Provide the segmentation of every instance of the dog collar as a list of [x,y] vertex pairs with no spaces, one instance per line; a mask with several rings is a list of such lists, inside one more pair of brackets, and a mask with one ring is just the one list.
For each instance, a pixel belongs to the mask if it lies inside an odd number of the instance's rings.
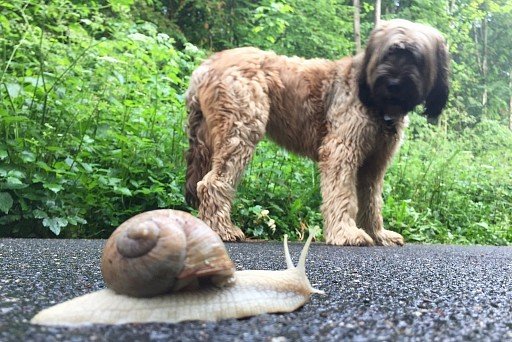
[[386,131],[392,134],[396,134],[397,133],[396,126],[396,120],[390,116],[385,114],[383,116],[385,131]]

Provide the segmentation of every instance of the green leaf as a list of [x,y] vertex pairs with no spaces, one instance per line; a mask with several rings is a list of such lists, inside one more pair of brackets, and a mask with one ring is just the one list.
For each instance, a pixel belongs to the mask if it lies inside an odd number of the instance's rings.
[[5,192],[0,192],[0,211],[5,212],[3,213],[8,214],[9,210],[12,208],[13,204],[13,199],[11,195],[9,193]]
[[60,184],[50,183],[46,183],[42,185],[44,186],[43,187],[50,190],[55,193],[56,193],[60,192],[63,188],[64,187]]
[[62,228],[68,225],[68,221],[66,219],[58,217],[54,217],[56,218],[47,218],[43,219],[43,224],[44,226],[49,228],[55,235],[59,235],[61,231],[61,227]]
[[35,164],[39,167],[45,171],[49,172],[53,170],[53,169],[44,162],[43,161],[39,161]]
[[2,116],[2,120],[4,124],[9,124],[21,122],[28,122],[30,121],[27,117],[23,116],[13,115],[9,115],[7,116]]
[[75,226],[80,223],[81,224],[86,224],[87,222],[86,220],[78,216],[73,216],[71,217],[67,217],[68,220],[70,224]]
[[93,168],[91,164],[83,162],[80,163],[81,165],[87,173],[91,173],[93,172]]
[[25,77],[24,80],[24,82],[30,84],[35,87],[38,86],[43,86],[43,80],[38,77]]
[[112,7],[116,12],[119,11],[124,8],[129,8],[134,2],[134,0],[110,0],[108,1]]
[[21,158],[24,162],[29,163],[34,162],[36,158],[34,154],[30,151],[29,151],[26,150],[21,152]]
[[115,187],[114,190],[115,193],[120,194],[124,196],[132,196],[132,193],[128,188],[124,187]]
[[22,189],[28,187],[28,185],[23,183],[19,178],[8,176],[5,184],[3,187],[6,189],[14,190],[17,189]]
[[17,83],[7,83],[6,86],[8,93],[11,98],[16,98],[20,94],[22,87]]
[[6,150],[2,149],[0,151],[0,160],[3,160],[8,157],[8,154]]
[[34,218],[40,219],[44,219],[48,218],[48,217],[47,213],[41,210],[37,209],[33,211]]
[[12,177],[16,178],[21,179],[25,178],[25,174],[21,171],[15,170],[10,170],[7,175],[10,177]]

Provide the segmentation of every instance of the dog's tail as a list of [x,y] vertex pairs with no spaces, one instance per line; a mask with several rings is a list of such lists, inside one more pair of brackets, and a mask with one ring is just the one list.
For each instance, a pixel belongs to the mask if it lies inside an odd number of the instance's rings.
[[200,82],[205,76],[205,71],[200,68],[192,75],[189,88],[186,95],[187,108],[188,112],[188,128],[189,148],[186,155],[187,167],[186,175],[185,196],[186,202],[191,206],[197,208],[199,202],[197,194],[197,183],[210,171],[211,167],[212,147],[211,149],[209,136],[206,124],[199,102],[197,94],[197,87]]

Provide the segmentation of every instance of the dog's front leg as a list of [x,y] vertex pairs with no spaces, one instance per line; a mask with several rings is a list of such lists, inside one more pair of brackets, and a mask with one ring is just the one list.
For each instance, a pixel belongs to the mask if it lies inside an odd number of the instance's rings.
[[382,208],[383,204],[382,195],[382,190],[385,171],[392,153],[391,149],[384,149],[388,146],[383,143],[383,148],[379,149],[374,155],[370,156],[358,171],[357,187],[358,199],[359,204],[356,223],[369,234],[377,245],[391,246],[404,244],[404,239],[400,234],[383,228]]
[[375,245],[373,239],[364,231],[356,226],[356,220],[358,208],[357,188],[356,187],[358,166],[364,155],[363,149],[357,145],[357,139],[347,139],[334,134],[329,134],[325,138],[319,152],[319,167],[321,175],[321,188],[323,200],[322,205],[322,210],[324,221],[324,234],[327,244],[362,246]]

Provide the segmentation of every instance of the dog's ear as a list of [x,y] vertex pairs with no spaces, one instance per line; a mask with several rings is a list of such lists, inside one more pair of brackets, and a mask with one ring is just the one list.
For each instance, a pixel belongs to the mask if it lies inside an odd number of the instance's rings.
[[371,107],[373,104],[371,91],[369,86],[367,82],[367,71],[369,59],[369,53],[367,47],[364,57],[362,66],[361,66],[357,80],[358,86],[358,96],[361,102],[367,107]]
[[432,123],[437,123],[437,120],[447,102],[449,93],[449,54],[446,46],[443,41],[439,41],[437,45],[436,60],[437,61],[436,70],[432,70],[432,72],[436,72],[436,78],[433,86],[426,98],[425,105],[425,113],[429,122]]

